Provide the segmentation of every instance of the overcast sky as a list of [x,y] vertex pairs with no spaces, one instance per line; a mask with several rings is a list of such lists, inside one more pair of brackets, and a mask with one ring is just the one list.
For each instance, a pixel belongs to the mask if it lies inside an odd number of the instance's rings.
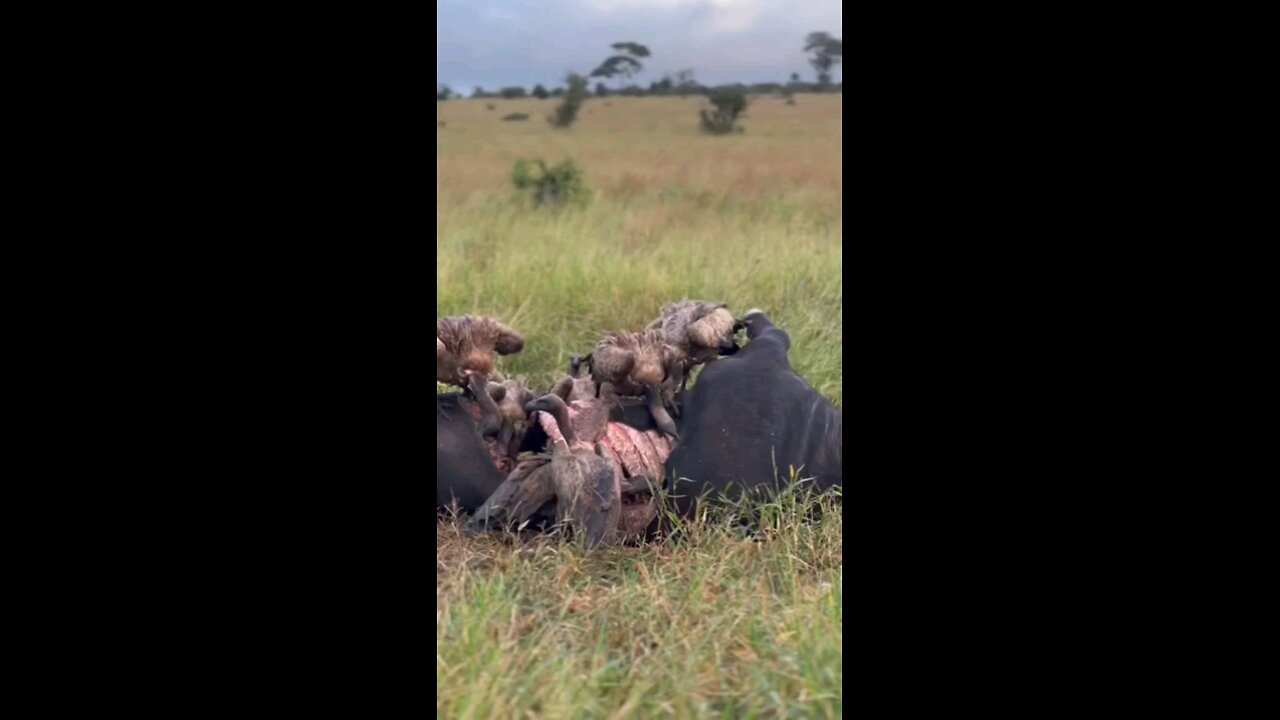
[[[810,82],[816,78],[803,50],[805,35],[819,30],[842,38],[842,0],[437,0],[437,80],[466,95],[477,85],[490,90],[503,86],[561,85],[567,71],[588,73],[610,54],[613,42],[632,41],[646,45],[653,53],[633,82],[646,86],[668,73],[693,67],[697,81],[710,85],[732,82],[785,82],[794,71]],[[839,65],[832,75],[840,82],[841,74]]]

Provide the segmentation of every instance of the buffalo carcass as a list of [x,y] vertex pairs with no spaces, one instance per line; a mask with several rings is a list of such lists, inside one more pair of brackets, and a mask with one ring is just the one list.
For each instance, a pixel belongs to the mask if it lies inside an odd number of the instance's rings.
[[[751,311],[742,319],[750,342],[733,356],[707,363],[694,388],[681,394],[680,403],[686,410],[678,422],[681,439],[665,464],[667,496],[678,513],[691,516],[702,494],[738,496],[745,490],[778,490],[788,479],[792,467],[817,490],[824,491],[842,485],[842,413],[792,370],[787,359],[790,338],[760,311]],[[658,508],[640,487],[627,487],[623,494],[637,504],[624,503],[624,516],[643,521],[620,529],[624,536],[641,537],[658,529]],[[651,432],[657,428],[644,403],[612,408],[610,423]],[[567,399],[594,398],[594,382],[567,378],[555,389]],[[528,434],[526,448],[541,447],[548,436],[535,422]],[[550,483],[529,483],[550,499]],[[501,496],[490,501],[496,507],[519,504]],[[510,480],[504,486],[520,487]]]
[[793,467],[801,478],[812,478],[813,487],[820,492],[842,484],[842,413],[791,369],[787,356],[791,339],[760,310],[750,310],[742,321],[750,341],[734,355],[709,363],[683,401],[684,413],[679,426],[681,440],[667,462],[666,472],[677,511],[687,515],[693,512],[698,497],[705,493],[739,496],[744,489],[779,489]]
[[443,512],[456,502],[459,510],[466,513],[475,512],[505,479],[505,475],[499,470],[483,440],[476,420],[464,403],[470,402],[460,392],[436,397],[437,461],[437,512]]
[[[437,513],[454,500],[463,512],[473,513],[503,480],[516,469],[527,431],[527,419],[522,405],[533,397],[520,380],[507,379],[500,382],[484,381],[480,373],[467,373],[467,391],[437,397]],[[481,457],[488,460],[487,465],[481,465]]]

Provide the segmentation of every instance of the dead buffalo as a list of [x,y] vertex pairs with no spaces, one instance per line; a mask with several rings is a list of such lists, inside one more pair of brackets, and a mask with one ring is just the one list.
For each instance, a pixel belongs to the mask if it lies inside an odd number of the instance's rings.
[[778,489],[789,474],[789,468],[796,468],[800,477],[813,479],[813,487],[819,491],[842,485],[842,413],[791,369],[787,356],[791,341],[786,332],[775,326],[763,312],[752,309],[742,320],[750,341],[734,355],[707,364],[693,388],[683,395],[683,414],[679,422],[680,441],[667,462],[666,472],[676,508],[682,514],[692,514],[697,498],[705,492],[737,497],[745,489]]
[[[745,490],[778,490],[788,478],[791,467],[820,491],[842,485],[842,413],[792,370],[787,357],[791,339],[761,311],[750,311],[741,321],[750,342],[735,354],[707,364],[693,389],[681,393],[677,402],[684,410],[678,422],[680,440],[664,466],[668,496],[678,513],[691,515],[698,499],[706,494],[737,497]],[[551,481],[531,472],[528,480],[512,478],[504,486],[509,492],[498,494],[482,509],[477,527],[487,526],[491,520],[523,519],[545,500],[542,512],[553,506]],[[642,431],[657,427],[645,404],[613,405],[609,420]],[[641,487],[622,487],[632,506],[624,502],[624,513],[654,519],[658,510]],[[565,400],[594,397],[594,384],[589,380],[568,378],[552,390]],[[526,435],[523,450],[539,450],[547,446],[548,435],[535,423]],[[529,468],[548,462],[544,459],[530,461]],[[480,463],[480,446],[476,440],[477,456],[472,462]],[[657,529],[657,520],[648,525],[649,532]],[[624,533],[634,536],[640,525]],[[638,502],[647,508],[632,507]]]
[[464,403],[469,402],[459,393],[437,396],[436,428],[437,432],[437,512],[442,512],[455,502],[462,512],[470,513],[481,506],[489,495],[495,491],[505,478],[504,474],[498,469],[482,438],[477,422]]

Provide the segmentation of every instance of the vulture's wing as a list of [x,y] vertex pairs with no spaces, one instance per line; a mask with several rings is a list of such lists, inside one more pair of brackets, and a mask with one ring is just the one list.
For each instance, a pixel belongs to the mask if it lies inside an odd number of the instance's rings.
[[608,341],[602,341],[592,353],[591,369],[593,375],[598,382],[605,382],[620,383],[626,379],[634,367],[636,359],[634,352],[630,349],[616,345]]

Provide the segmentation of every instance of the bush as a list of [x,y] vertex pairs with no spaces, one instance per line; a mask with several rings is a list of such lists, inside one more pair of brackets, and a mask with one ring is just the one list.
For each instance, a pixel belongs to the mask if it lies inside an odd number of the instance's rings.
[[573,124],[582,105],[587,96],[587,79],[576,74],[571,74],[567,79],[568,86],[561,103],[548,119],[554,128],[568,128]]
[[731,88],[714,91],[708,98],[714,107],[714,111],[709,112],[706,108],[700,111],[702,131],[711,134],[727,134],[735,131],[742,132],[736,125],[738,119],[746,109],[748,102],[746,94],[742,89]]
[[536,205],[547,207],[559,207],[569,204],[585,204],[589,197],[583,174],[572,160],[567,159],[557,165],[549,167],[541,160],[519,159],[515,164],[512,176],[513,183],[518,190],[529,190]]
[[523,121],[528,120],[530,116],[525,113],[511,113],[501,118],[504,121]]

